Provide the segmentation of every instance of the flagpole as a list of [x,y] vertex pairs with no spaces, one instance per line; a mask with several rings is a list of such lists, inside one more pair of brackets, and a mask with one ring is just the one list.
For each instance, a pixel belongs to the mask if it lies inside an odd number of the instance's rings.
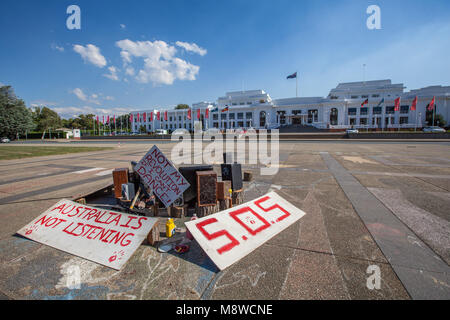
[[296,97],[298,97],[298,73],[296,70]]

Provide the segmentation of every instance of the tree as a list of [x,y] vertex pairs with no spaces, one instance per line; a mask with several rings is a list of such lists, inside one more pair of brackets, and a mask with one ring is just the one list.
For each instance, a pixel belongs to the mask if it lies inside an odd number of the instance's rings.
[[0,89],[0,136],[6,136],[12,139],[18,135],[23,134],[27,131],[33,129],[34,127],[31,111],[26,107],[24,101],[21,99],[17,98],[11,86],[2,86]]
[[[431,126],[435,126],[439,125],[440,127],[444,127],[446,124],[446,122],[444,118],[441,114],[436,114],[436,105],[434,106],[434,110],[428,110],[428,106],[430,105],[427,105],[426,110],[426,122]],[[433,121],[433,111],[434,113],[434,124]]]
[[43,132],[42,139],[44,138],[46,131],[52,128],[55,129],[62,126],[62,121],[58,114],[54,111],[47,107],[36,107],[33,113],[33,118],[38,130]]
[[185,104],[178,104],[175,108],[176,110],[183,109],[189,109],[189,105]]

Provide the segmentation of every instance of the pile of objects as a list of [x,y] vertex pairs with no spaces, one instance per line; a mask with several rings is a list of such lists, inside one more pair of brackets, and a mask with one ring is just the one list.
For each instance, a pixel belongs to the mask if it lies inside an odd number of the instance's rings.
[[[131,168],[117,168],[112,172],[114,185],[113,194],[118,204],[124,212],[131,214],[142,216],[167,218],[166,223],[156,224],[148,238],[148,242],[152,245],[161,245],[161,238],[166,237],[165,246],[172,244],[175,250],[182,240],[190,237],[189,232],[182,237],[183,228],[176,228],[173,218],[183,222],[192,219],[201,218],[230,208],[243,203],[243,180],[249,181],[253,178],[250,172],[244,172],[244,180],[243,178],[241,164],[232,161],[232,153],[223,153],[224,163],[220,165],[221,176],[219,178],[212,165],[182,166],[177,169],[190,185],[179,198],[166,208],[153,192],[142,180],[135,168],[137,162],[131,162]],[[165,226],[165,232],[161,232],[158,226]],[[183,247],[177,252],[185,252],[187,248]],[[175,237],[176,231],[180,234]],[[172,237],[172,241],[166,241]],[[179,241],[173,241],[176,237]]]

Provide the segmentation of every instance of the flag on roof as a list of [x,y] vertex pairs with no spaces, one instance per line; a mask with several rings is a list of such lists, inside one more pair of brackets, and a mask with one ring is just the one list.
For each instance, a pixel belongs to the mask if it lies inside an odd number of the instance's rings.
[[366,99],[361,105],[362,108],[365,104],[368,104],[369,100],[370,99]]
[[296,72],[292,74],[288,76],[287,75],[287,79],[290,79],[297,78],[297,72]]

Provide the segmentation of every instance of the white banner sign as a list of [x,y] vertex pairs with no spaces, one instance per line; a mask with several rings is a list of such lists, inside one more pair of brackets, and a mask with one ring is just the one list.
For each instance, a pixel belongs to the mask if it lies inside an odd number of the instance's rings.
[[27,238],[112,268],[118,270],[122,267],[147,236],[158,218],[141,217],[92,207],[63,199],[42,214],[17,232],[19,234]]
[[166,158],[156,145],[141,159],[141,161],[135,166],[135,170],[139,175],[145,184],[152,189],[154,193],[165,206],[166,208],[172,204],[176,200],[177,200],[190,185],[175,167],[170,160]]
[[230,209],[196,220],[185,222],[186,226],[195,239],[220,270],[224,269],[242,258],[288,227],[305,215],[303,211],[297,208],[282,198],[274,192],[272,192],[264,196],[254,200]]

